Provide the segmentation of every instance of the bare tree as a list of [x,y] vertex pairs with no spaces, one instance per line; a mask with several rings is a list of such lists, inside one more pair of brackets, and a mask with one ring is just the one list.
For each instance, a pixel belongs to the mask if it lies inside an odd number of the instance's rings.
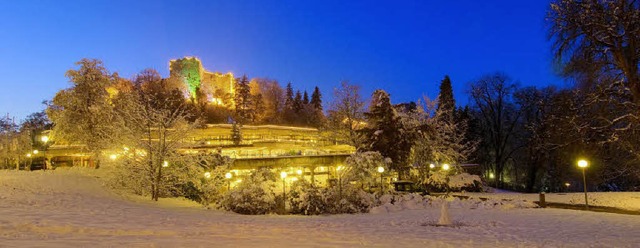
[[640,75],[638,66],[640,61],[640,2],[633,0],[557,0],[551,6],[548,15],[548,20],[551,25],[549,32],[550,36],[554,43],[553,49],[557,58],[564,66],[564,72],[568,75],[578,76],[588,80],[605,77],[613,80],[606,80],[610,83],[621,80],[630,91],[636,104],[640,104]]
[[482,123],[485,135],[484,140],[487,146],[492,162],[491,169],[495,171],[497,182],[499,187],[503,187],[504,177],[503,172],[508,160],[518,148],[513,146],[513,141],[520,114],[515,108],[513,100],[513,93],[516,89],[516,85],[510,81],[506,75],[499,73],[491,75],[487,75],[472,83],[470,93],[473,103],[480,114],[479,118]]
[[330,105],[328,112],[329,128],[337,141],[343,141],[347,144],[357,147],[361,147],[362,140],[357,130],[361,129],[364,125],[364,108],[365,104],[360,94],[360,87],[356,85],[351,85],[346,82],[342,82],[340,88],[334,89],[334,98]]

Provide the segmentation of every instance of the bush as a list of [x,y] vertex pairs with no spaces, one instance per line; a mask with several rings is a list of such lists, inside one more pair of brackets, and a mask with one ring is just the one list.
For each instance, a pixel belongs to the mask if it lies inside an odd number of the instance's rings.
[[326,204],[324,198],[324,189],[305,181],[297,181],[293,186],[290,194],[289,201],[291,208],[290,213],[294,214],[313,215],[327,214]]
[[269,170],[261,169],[253,173],[225,195],[223,199],[222,206],[227,210],[242,214],[252,215],[274,213],[276,209],[276,197],[274,192],[276,179],[275,174]]
[[343,214],[366,213],[374,206],[375,198],[373,195],[350,185],[343,186],[341,195],[340,190],[337,186],[326,188],[321,188],[304,181],[300,181],[294,185],[289,200],[292,214],[316,215],[323,214]]

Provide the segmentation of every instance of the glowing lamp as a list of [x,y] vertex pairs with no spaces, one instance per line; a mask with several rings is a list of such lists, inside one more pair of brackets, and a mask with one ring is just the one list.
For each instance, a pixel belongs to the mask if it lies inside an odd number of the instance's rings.
[[42,136],[41,139],[42,142],[47,143],[49,141],[49,137],[47,136]]
[[168,167],[169,165],[168,161],[164,161],[162,165],[162,167]]
[[211,177],[211,173],[209,172],[205,172],[204,175],[205,178],[210,178]]
[[225,178],[227,179],[231,179],[232,177],[232,173],[228,172],[225,174]]
[[35,150],[34,149],[33,154],[38,154],[40,152],[37,150]]
[[445,170],[445,171],[450,169],[450,165],[448,164],[443,164],[442,169]]
[[384,167],[380,166],[377,168],[377,170],[379,173],[383,173],[385,171]]
[[283,171],[283,172],[280,173],[280,177],[283,179],[285,179],[287,177],[287,173]]
[[429,167],[430,168],[432,169],[435,168],[435,164],[430,164]]
[[302,170],[299,169],[295,172],[299,175],[302,175]]
[[578,164],[578,166],[582,168],[586,168],[588,166],[588,162],[585,160],[579,160],[577,164]]
[[32,155],[33,154],[30,153],[26,154],[26,156],[30,158]]
[[111,154],[109,158],[112,160],[116,160],[117,159],[117,155],[115,154]]

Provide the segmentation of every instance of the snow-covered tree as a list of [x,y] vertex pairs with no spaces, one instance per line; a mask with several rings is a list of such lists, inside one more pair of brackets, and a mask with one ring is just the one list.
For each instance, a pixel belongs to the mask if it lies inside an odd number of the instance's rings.
[[107,90],[112,88],[121,80],[116,73],[110,74],[101,61],[93,59],[83,59],[75,64],[81,67],[76,70],[69,70],[66,74],[73,86],[58,92],[47,109],[47,113],[54,125],[52,136],[55,141],[84,144],[91,154],[97,168],[102,160],[101,152],[113,145],[120,133],[119,129],[123,126],[123,122],[116,113],[111,99],[112,93]]
[[184,146],[183,140],[199,124],[188,120],[192,115],[192,111],[182,95],[180,90],[169,85],[155,73],[150,71],[144,71],[136,77],[131,92],[121,92],[113,99],[117,107],[118,114],[122,119],[126,128],[123,129],[120,142],[128,147],[132,148],[137,152],[130,161],[132,167],[136,167],[145,176],[140,180],[148,180],[149,192],[153,200],[158,200],[165,185],[163,170],[173,164],[182,160],[182,156],[176,150]]
[[347,158],[344,165],[339,167],[341,168],[336,172],[340,174],[340,185],[345,185],[350,184],[363,189],[380,186],[380,173],[377,171],[379,166],[386,170],[387,172],[390,165],[389,160],[384,158],[379,152],[368,151],[370,152],[357,152]]
[[389,94],[382,90],[376,90],[372,96],[369,112],[365,113],[367,126],[361,130],[364,140],[361,150],[366,151],[377,151],[383,156],[391,159],[391,164],[390,168],[398,172],[400,180],[406,177],[409,168],[408,162],[413,142],[412,132],[404,127],[400,118],[391,104]]

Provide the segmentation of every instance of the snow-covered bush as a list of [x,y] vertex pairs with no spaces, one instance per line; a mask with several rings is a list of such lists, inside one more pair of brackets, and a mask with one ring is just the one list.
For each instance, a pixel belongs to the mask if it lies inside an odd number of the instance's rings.
[[458,174],[449,176],[449,186],[451,190],[456,191],[463,191],[461,190],[472,192],[477,192],[482,190],[481,178],[477,175],[473,175],[466,173],[462,173]]
[[345,161],[345,165],[340,167],[341,169],[336,172],[340,174],[341,185],[356,184],[352,186],[364,189],[368,188],[370,189],[375,188],[380,189],[380,173],[377,171],[379,166],[387,170],[390,163],[378,152],[358,152],[348,157]]
[[290,213],[295,214],[312,215],[327,214],[327,205],[324,199],[324,195],[325,189],[318,186],[310,183],[306,181],[298,181],[293,184],[289,199],[290,207]]
[[347,213],[351,214],[356,213],[367,213],[375,203],[375,198],[373,194],[368,193],[357,187],[353,187],[352,185],[345,185],[341,190],[337,187],[331,187],[326,189],[324,196],[325,201],[327,204],[327,212],[331,214],[336,214]]
[[260,169],[255,171],[225,195],[221,205],[226,209],[241,214],[247,214],[251,215],[273,213],[276,209],[276,196],[274,192],[276,185],[276,177],[274,173],[267,169]]
[[[218,154],[196,154],[184,155],[176,154],[166,159],[166,165],[162,169],[160,184],[156,186],[150,175],[151,168],[145,163],[144,156],[134,155],[130,156],[123,156],[112,162],[114,174],[108,182],[111,187],[123,190],[139,195],[150,195],[153,187],[158,187],[158,192],[160,197],[184,197],[201,203],[207,205],[218,200],[226,188],[225,186],[224,175],[228,170],[231,160]],[[209,177],[204,176],[208,172]]]
[[291,208],[290,212],[293,214],[316,215],[323,214],[341,214],[346,213],[350,214],[359,213],[366,213],[376,203],[374,195],[366,192],[360,188],[354,187],[350,184],[345,186],[341,190],[336,186],[325,188],[318,187],[307,182],[300,181],[293,186],[289,200]]
[[423,181],[429,192],[463,191],[461,190],[473,192],[482,191],[482,186],[480,177],[476,175],[472,175],[467,173],[463,173],[451,174],[451,172],[442,170],[437,170],[429,173],[429,177]]

